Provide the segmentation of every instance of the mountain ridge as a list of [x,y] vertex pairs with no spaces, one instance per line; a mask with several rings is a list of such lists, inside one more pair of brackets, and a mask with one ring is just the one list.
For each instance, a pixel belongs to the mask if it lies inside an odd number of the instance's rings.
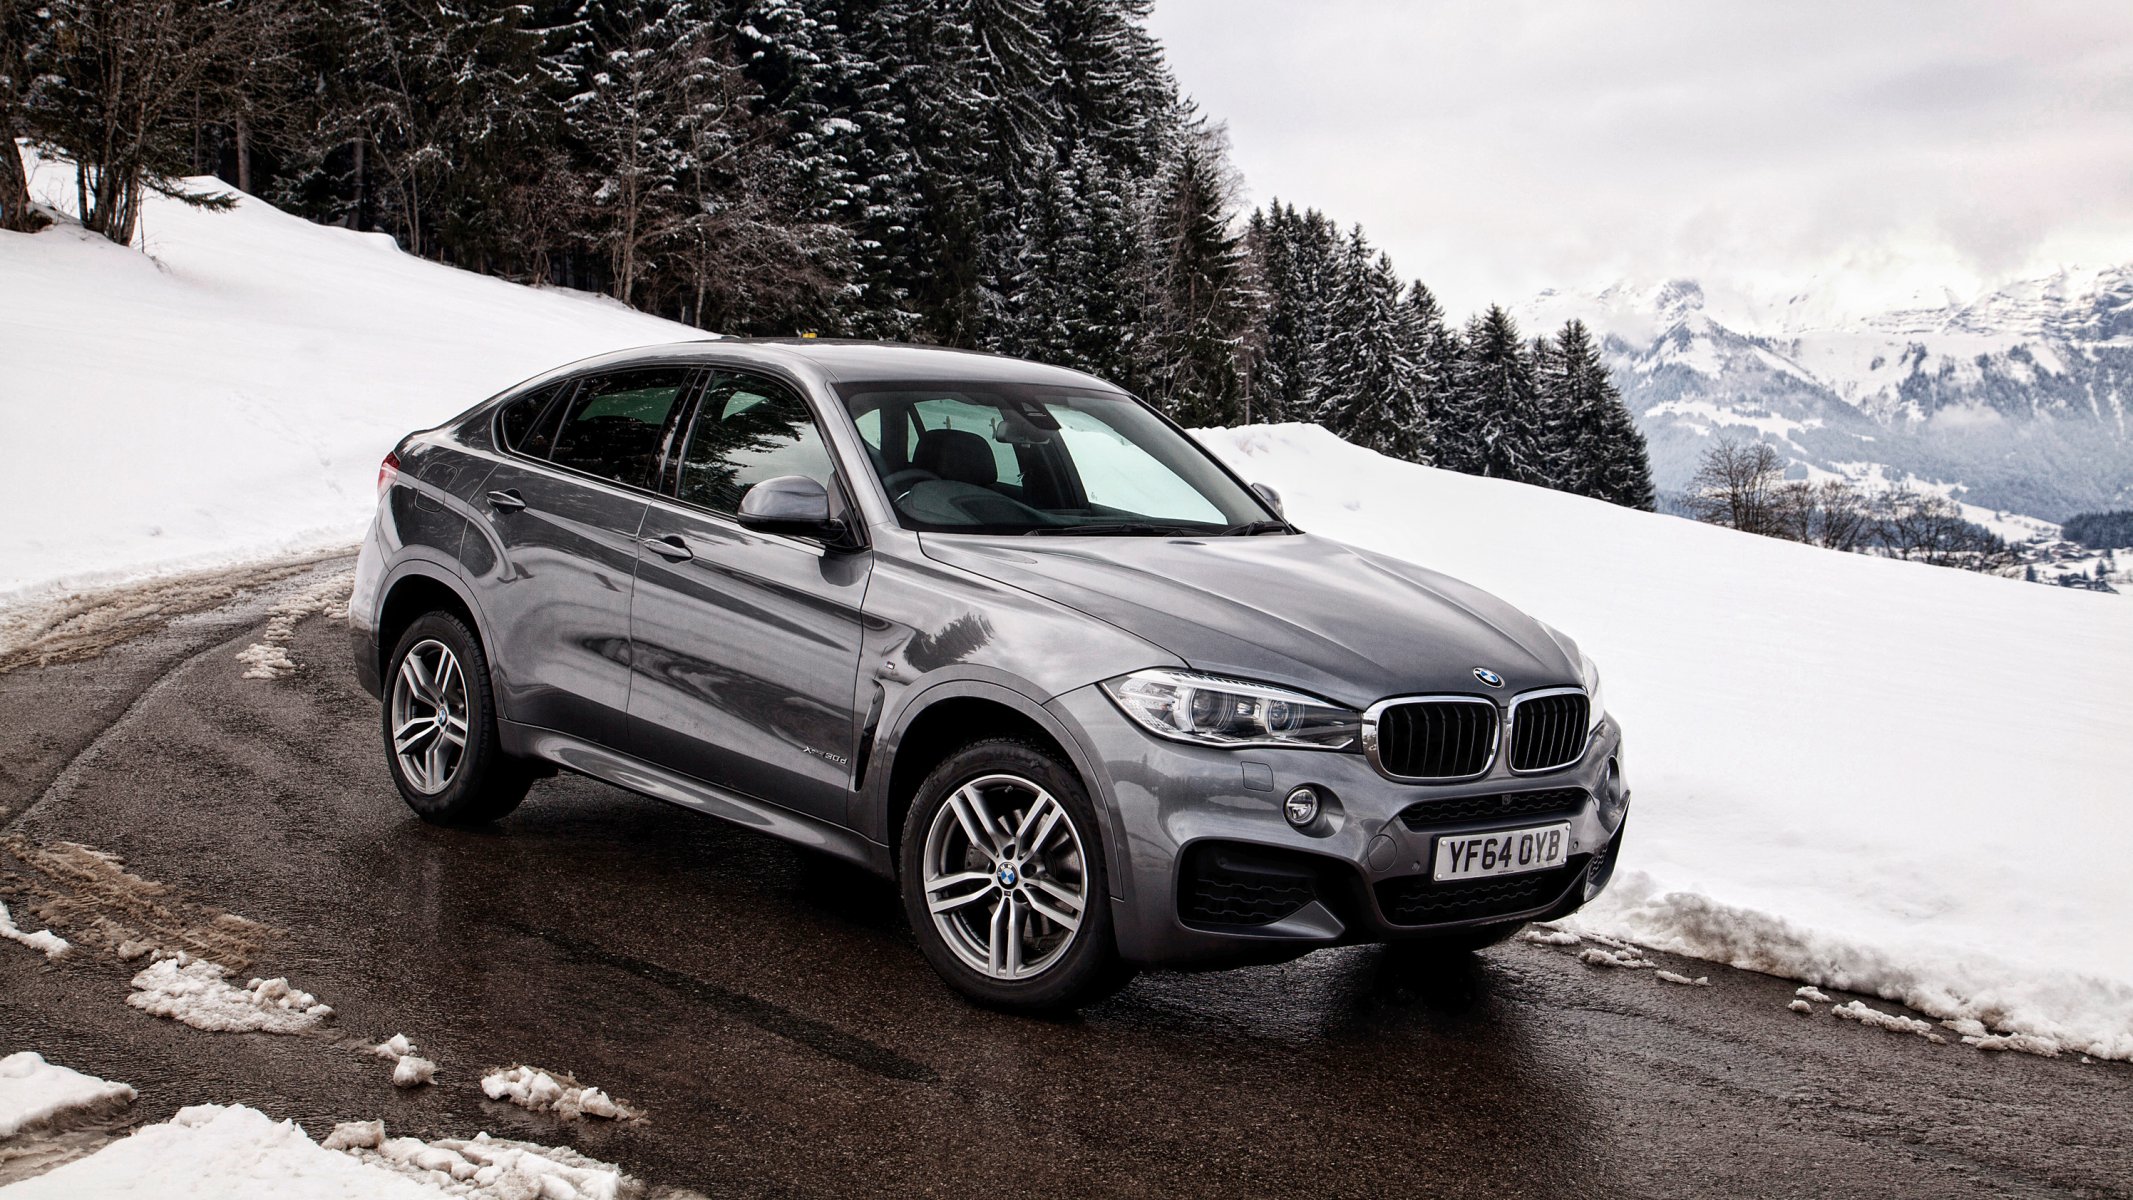
[[1536,333],[1577,315],[1593,326],[1616,383],[1651,445],[1655,480],[1664,491],[1684,489],[1704,448],[1714,436],[1759,437],[1792,461],[1794,474],[1828,474],[1935,488],[1977,506],[2060,521],[2074,513],[2133,502],[2133,265],[2094,270],[2068,269],[2003,285],[1966,299],[1950,293],[1938,304],[1914,304],[1844,318],[1803,291],[1776,305],[1713,304],[1699,281],[1677,278],[1654,285],[1619,284],[1589,293],[1544,292],[1519,311]]

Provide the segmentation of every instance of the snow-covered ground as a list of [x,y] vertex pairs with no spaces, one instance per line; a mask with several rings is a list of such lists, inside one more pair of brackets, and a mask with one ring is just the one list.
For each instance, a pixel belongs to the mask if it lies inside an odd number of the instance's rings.
[[2083,1053],[2133,1060],[2133,926],[2124,857],[2133,840],[2133,628],[2121,599],[1792,544],[1521,486],[1398,463],[1340,441],[1317,427],[1276,425],[1200,434],[1247,478],[1277,487],[1300,526],[1446,571],[1494,592],[1568,632],[1600,663],[1608,706],[1626,726],[1626,770],[1635,792],[1621,875],[1581,925],[1666,950],[1899,1000],[1930,1013],[2050,1038]]
[[[62,224],[34,235],[0,233],[0,438],[9,466],[0,479],[0,597],[70,581],[255,558],[279,550],[353,544],[372,506],[378,462],[404,432],[434,424],[524,377],[572,359],[617,348],[706,336],[601,298],[557,289],[531,289],[401,254],[388,238],[314,225],[246,197],[230,213],[203,212],[151,194],[142,216],[145,255]],[[32,195],[56,210],[71,211],[73,172],[47,162],[35,170]]]

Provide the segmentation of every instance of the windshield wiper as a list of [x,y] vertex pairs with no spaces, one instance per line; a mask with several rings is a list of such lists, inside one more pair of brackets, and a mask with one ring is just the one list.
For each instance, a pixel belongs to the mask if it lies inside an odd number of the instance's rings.
[[1230,526],[1222,531],[1222,536],[1253,536],[1272,533],[1296,533],[1293,527],[1284,521],[1270,520],[1257,520]]
[[1164,535],[1206,532],[1187,525],[1146,522],[1103,522],[1096,523],[1033,527],[1025,532],[1025,536],[1042,535],[1084,535],[1107,536]]

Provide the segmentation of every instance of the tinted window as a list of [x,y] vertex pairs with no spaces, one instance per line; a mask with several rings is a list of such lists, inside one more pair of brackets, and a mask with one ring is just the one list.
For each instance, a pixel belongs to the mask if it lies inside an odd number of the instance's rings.
[[831,487],[832,461],[805,403],[782,386],[751,377],[721,373],[713,376],[699,409],[683,458],[679,488],[680,499],[720,513],[737,513],[741,496],[758,482],[785,475],[803,475]]
[[640,487],[650,487],[657,467],[664,430],[684,391],[689,372],[687,368],[658,368],[615,372],[587,378],[558,431],[551,460],[580,471]]
[[504,447],[535,457],[545,457],[553,446],[554,420],[543,420],[544,416],[550,416],[550,405],[567,385],[558,383],[531,392],[507,403],[500,412],[499,425]]

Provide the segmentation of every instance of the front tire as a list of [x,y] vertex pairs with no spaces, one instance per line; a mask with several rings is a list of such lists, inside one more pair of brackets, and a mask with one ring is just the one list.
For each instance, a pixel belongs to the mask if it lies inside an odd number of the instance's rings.
[[1104,858],[1096,811],[1076,773],[1050,755],[1020,740],[998,739],[976,743],[947,758],[921,784],[902,831],[900,880],[907,914],[926,958],[950,985],[977,1002],[1002,1009],[1033,1012],[1070,1010],[1110,994],[1131,978],[1115,949]]
[[514,810],[523,799],[533,777],[525,765],[503,753],[497,730],[488,666],[479,641],[461,619],[447,612],[430,612],[414,621],[399,639],[388,662],[382,733],[391,774],[405,802],[424,820],[443,825],[475,825],[499,819]]

